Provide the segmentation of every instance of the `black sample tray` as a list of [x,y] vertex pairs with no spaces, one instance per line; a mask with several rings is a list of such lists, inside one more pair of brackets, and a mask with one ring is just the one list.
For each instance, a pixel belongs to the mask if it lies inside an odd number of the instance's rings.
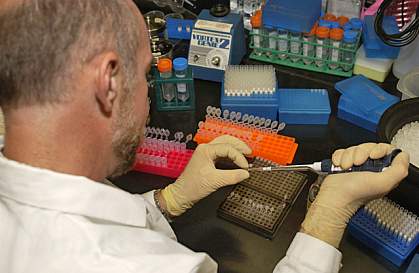
[[[251,172],[250,177],[234,187],[234,188],[220,206],[217,211],[220,217],[237,224],[251,231],[261,235],[269,239],[273,238],[280,225],[281,225],[304,186],[307,181],[307,175],[293,171],[272,171],[270,172]],[[253,167],[270,166],[275,166],[276,164],[257,157],[253,163]]]

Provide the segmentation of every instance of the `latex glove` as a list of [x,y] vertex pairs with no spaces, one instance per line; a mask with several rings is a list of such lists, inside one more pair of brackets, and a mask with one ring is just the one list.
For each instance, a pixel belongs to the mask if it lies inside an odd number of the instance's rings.
[[[161,192],[167,211],[173,216],[177,216],[181,214],[191,207],[198,201],[207,196],[216,190],[224,186],[235,184],[249,177],[248,169],[248,163],[243,154],[251,154],[251,150],[243,141],[231,136],[225,135],[217,138],[207,144],[198,145],[185,169],[178,179],[172,184],[163,189]],[[228,157],[238,166],[244,169],[230,170],[220,170],[215,168],[214,160],[219,157]]]
[[[382,197],[398,185],[401,180],[406,177],[408,173],[409,159],[408,154],[401,152],[393,161],[390,167],[381,173],[367,172],[355,172],[330,175],[323,181],[318,194],[315,200],[309,209],[302,225],[302,231],[310,235],[326,242],[338,248],[345,229],[347,224],[350,219],[360,206],[374,199]],[[366,143],[361,145],[335,151],[332,157],[333,164],[342,168],[347,169],[355,165],[360,165],[365,162],[368,158],[377,159],[389,154],[395,147],[387,144]]]

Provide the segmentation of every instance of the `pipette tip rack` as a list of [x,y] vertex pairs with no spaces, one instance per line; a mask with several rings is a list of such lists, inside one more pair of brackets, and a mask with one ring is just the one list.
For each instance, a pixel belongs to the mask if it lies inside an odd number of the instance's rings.
[[387,198],[373,200],[358,211],[351,219],[348,226],[350,234],[364,244],[396,265],[399,266],[406,260],[419,244],[419,217],[402,207]]
[[205,121],[201,121],[198,125],[198,131],[193,140],[199,144],[203,143],[207,143],[219,136],[227,134],[238,138],[247,143],[252,150],[252,155],[270,160],[281,165],[291,164],[298,146],[294,138],[277,134],[285,127],[285,124],[275,121],[246,114],[243,115],[239,112],[230,111],[226,110],[222,111],[218,108],[210,106],[207,109],[207,113]]
[[[257,172],[251,173],[249,178],[237,185],[220,206],[217,212],[220,217],[237,224],[249,230],[259,234],[267,238],[272,239],[287,215],[304,186],[307,180],[307,176],[301,173],[292,171],[276,171],[274,172]],[[252,164],[256,167],[277,165],[275,163],[261,158],[256,158]]]
[[183,171],[190,159],[193,153],[193,150],[187,149],[186,144],[192,139],[192,135],[187,135],[184,142],[182,142],[184,135],[181,131],[174,134],[174,140],[169,140],[170,132],[169,130],[165,129],[151,127],[147,127],[146,132],[146,137],[144,143],[137,149],[136,160],[133,170],[153,174],[174,178],[177,178]]

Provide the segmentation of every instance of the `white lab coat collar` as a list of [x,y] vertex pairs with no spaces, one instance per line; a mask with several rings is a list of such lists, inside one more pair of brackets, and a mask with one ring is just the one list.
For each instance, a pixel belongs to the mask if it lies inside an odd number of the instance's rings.
[[18,202],[45,209],[60,211],[104,220],[132,226],[146,227],[146,212],[144,199],[136,198],[131,194],[104,184],[96,182],[85,177],[77,176],[55,172],[50,170],[37,168],[8,159],[1,153],[3,146],[3,139],[0,137],[0,194]]

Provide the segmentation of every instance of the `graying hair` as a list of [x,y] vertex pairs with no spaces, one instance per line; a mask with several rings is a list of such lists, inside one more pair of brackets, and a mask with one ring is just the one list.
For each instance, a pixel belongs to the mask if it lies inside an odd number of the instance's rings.
[[107,50],[115,50],[121,59],[120,67],[125,79],[124,87],[130,89],[135,83],[135,76],[140,34],[140,29],[137,18],[127,3],[120,0],[22,0],[0,11],[0,106],[8,107],[61,102],[77,83],[74,79],[74,72],[84,64],[98,54]]

